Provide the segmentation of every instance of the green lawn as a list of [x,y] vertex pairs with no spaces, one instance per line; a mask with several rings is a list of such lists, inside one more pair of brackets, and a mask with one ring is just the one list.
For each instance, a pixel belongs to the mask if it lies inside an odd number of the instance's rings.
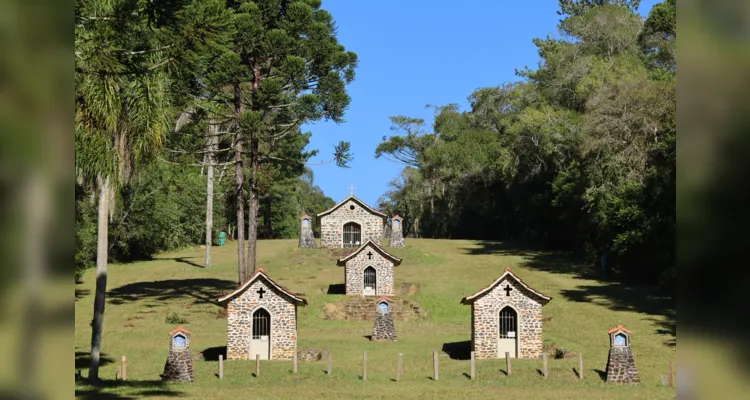
[[[442,397],[458,399],[492,395],[524,399],[560,399],[675,398],[675,390],[661,386],[661,374],[668,373],[670,361],[675,361],[674,312],[652,290],[587,279],[571,273],[572,261],[554,254],[522,252],[497,243],[457,240],[407,239],[407,247],[392,252],[405,260],[396,270],[396,283],[417,283],[420,291],[411,298],[425,308],[429,316],[426,321],[396,322],[398,341],[394,343],[373,343],[364,337],[371,333],[372,323],[323,320],[321,311],[326,304],[344,301],[344,295],[326,295],[329,285],[343,283],[343,267],[337,267],[334,259],[326,249],[296,249],[296,240],[260,241],[258,247],[260,264],[276,281],[295,292],[304,293],[310,305],[299,309],[299,348],[315,347],[333,353],[333,375],[325,376],[326,362],[300,362],[298,375],[291,374],[291,361],[263,361],[260,377],[253,377],[254,362],[238,361],[225,362],[225,379],[217,379],[218,361],[194,361],[196,382],[189,384],[165,384],[160,381],[168,351],[168,333],[176,325],[164,323],[168,313],[176,312],[189,321],[183,326],[192,333],[191,348],[194,356],[207,348],[211,354],[226,344],[226,319],[214,301],[220,293],[236,288],[236,248],[233,243],[214,249],[212,269],[202,269],[203,249],[197,248],[159,255],[152,261],[110,266],[102,351],[105,356],[100,375],[105,380],[99,388],[76,382],[76,396],[83,398],[185,397],[206,398],[384,398],[417,399]],[[468,380],[469,361],[452,359],[440,350],[447,344],[470,340],[470,307],[459,304],[461,298],[491,283],[509,265],[527,284],[553,298],[545,308],[544,342],[584,355],[584,382],[576,379],[577,359],[550,359],[548,379],[540,376],[541,360],[514,360],[510,377],[505,375],[505,360],[477,361],[477,380]],[[633,332],[632,344],[642,383],[635,385],[615,385],[602,382],[608,354],[607,330],[621,323]],[[95,270],[88,271],[76,289],[76,366],[87,376]],[[113,381],[122,354],[128,359],[128,382]],[[398,352],[404,353],[404,375],[401,382],[394,382]],[[439,381],[432,381],[432,351],[440,351]],[[368,381],[361,381],[363,350],[368,352]]]

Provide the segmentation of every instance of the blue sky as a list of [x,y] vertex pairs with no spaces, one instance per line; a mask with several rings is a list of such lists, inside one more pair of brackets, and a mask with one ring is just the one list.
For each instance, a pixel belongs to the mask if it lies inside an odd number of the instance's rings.
[[[433,110],[425,108],[426,104],[441,105],[456,103],[464,110],[468,110],[467,98],[474,90],[516,80],[515,71],[526,66],[537,68],[539,57],[531,39],[557,33],[558,0],[508,1],[491,0],[437,1],[411,0],[405,1],[323,0],[322,7],[332,13],[338,27],[338,40],[349,50],[358,54],[359,62],[355,80],[347,89],[352,100],[343,123],[319,122],[305,125],[302,129],[313,133],[308,148],[320,150],[320,154],[312,159],[313,163],[330,159],[335,144],[342,140],[351,142],[354,159],[347,168],[339,168],[334,163],[311,166],[315,175],[315,183],[337,202],[349,195],[349,184],[355,185],[354,194],[372,206],[377,206],[377,199],[388,190],[388,183],[398,176],[404,166],[373,155],[383,136],[391,136],[389,117],[397,115],[424,118],[431,128]],[[645,16],[657,0],[642,1],[639,12]]]

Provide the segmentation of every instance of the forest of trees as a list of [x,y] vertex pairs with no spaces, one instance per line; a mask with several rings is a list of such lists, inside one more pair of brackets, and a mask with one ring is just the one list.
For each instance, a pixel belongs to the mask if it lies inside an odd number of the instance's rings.
[[676,1],[670,0],[655,5],[645,20],[636,13],[639,0],[585,1],[560,0],[560,36],[533,39],[541,57],[540,68],[517,70],[518,81],[480,89],[469,95],[470,111],[461,111],[456,104],[436,107],[434,126],[428,127],[423,119],[400,116],[391,117],[392,129],[399,134],[384,139],[374,154],[406,165],[379,203],[386,213],[404,215],[406,232],[415,237],[507,240],[538,248],[572,251],[587,257],[589,265],[598,265],[604,257],[609,269],[621,273],[620,277],[673,287],[675,280],[676,223],[675,219],[676,147]]

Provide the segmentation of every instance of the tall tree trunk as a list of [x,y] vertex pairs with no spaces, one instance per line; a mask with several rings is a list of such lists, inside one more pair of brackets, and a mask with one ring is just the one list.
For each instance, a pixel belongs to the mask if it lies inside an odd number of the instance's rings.
[[257,139],[253,138],[251,142],[251,160],[252,170],[249,187],[249,197],[248,201],[249,205],[248,214],[248,240],[246,265],[250,274],[256,273],[257,243],[258,214],[259,204],[257,179],[258,167],[258,162],[257,158],[258,144]]
[[273,230],[272,223],[272,197],[270,194],[266,194],[264,198],[264,224],[265,238],[273,238],[272,228]]
[[105,303],[107,276],[108,240],[108,226],[111,186],[110,177],[100,179],[99,186],[100,191],[98,209],[97,252],[96,279],[94,310],[92,322],[91,355],[91,363],[89,373],[89,380],[94,381],[98,381],[99,377],[100,356]]
[[205,255],[205,268],[211,267],[211,257],[213,214],[214,186],[214,153],[216,146],[218,126],[213,123],[215,122],[210,120],[207,131],[209,135],[207,139],[207,151],[206,156],[207,164],[206,168],[207,180],[206,220],[206,238],[205,244],[206,248]]
[[[236,190],[235,194],[236,198],[237,230],[238,262],[238,267],[239,283],[241,284],[248,278],[245,264],[244,253],[244,228],[245,224],[244,217],[243,188],[244,183],[243,162],[242,153],[243,152],[241,127],[237,126],[236,142],[235,147],[235,162]],[[241,108],[240,89],[238,84],[234,89],[235,113],[238,119],[237,123],[239,126],[239,120],[241,117]]]

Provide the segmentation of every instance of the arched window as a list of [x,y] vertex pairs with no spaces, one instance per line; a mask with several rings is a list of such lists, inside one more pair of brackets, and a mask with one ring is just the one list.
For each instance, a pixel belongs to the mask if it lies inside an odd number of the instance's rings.
[[253,313],[252,336],[254,340],[257,340],[264,336],[270,336],[270,316],[269,312],[262,308],[260,308]]
[[310,221],[310,220],[306,218],[302,220],[303,222],[303,226],[307,227],[308,225],[309,227]]
[[351,222],[344,225],[343,230],[343,247],[359,247],[361,240],[361,228],[359,224]]
[[513,308],[509,307],[505,307],[500,311],[499,318],[499,338],[503,339],[506,338],[516,338],[517,334],[517,316],[516,312]]
[[379,303],[379,311],[382,313],[388,313],[389,311],[389,306],[387,302],[383,301]]
[[364,288],[367,293],[370,289],[373,295],[375,294],[376,284],[376,271],[371,265],[364,270]]
[[615,346],[627,346],[627,340],[626,336],[623,333],[619,333],[615,335]]

